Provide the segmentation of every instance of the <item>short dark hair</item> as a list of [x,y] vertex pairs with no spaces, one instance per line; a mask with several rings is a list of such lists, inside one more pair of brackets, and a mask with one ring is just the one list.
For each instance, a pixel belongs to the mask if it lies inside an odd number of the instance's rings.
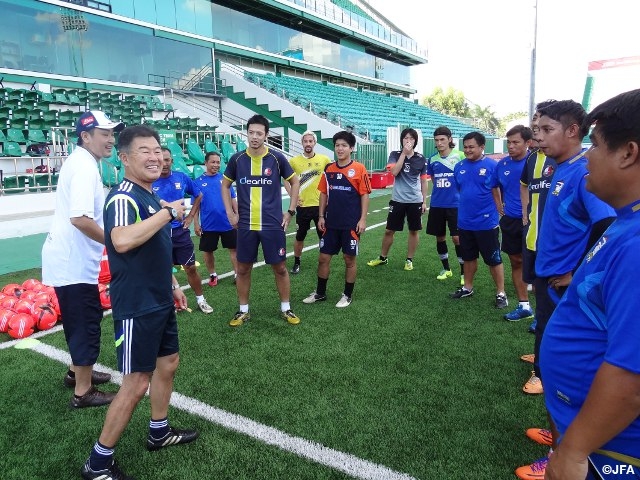
[[215,151],[210,151],[205,154],[205,163],[208,161],[210,156],[217,156],[221,159],[222,158],[220,153]]
[[350,132],[344,130],[336,133],[332,138],[334,146],[338,140],[342,140],[346,141],[351,148],[354,148],[356,144],[356,139],[354,135]]
[[405,136],[409,135],[413,138],[414,142],[413,148],[415,149],[417,145],[418,141],[418,134],[416,130],[412,128],[405,128],[401,133],[400,137],[401,143]]
[[246,127],[248,131],[250,125],[255,124],[259,124],[264,126],[265,128],[265,133],[268,134],[269,130],[269,120],[265,117],[263,115],[257,114],[249,118]]
[[162,146],[161,149],[163,151],[169,152],[171,155],[171,150],[167,147],[166,146]]
[[125,128],[121,131],[118,138],[118,151],[128,153],[132,143],[137,138],[147,138],[154,137],[159,145],[161,142],[158,132],[154,129],[146,125],[136,125]]
[[556,102],[557,101],[553,99],[549,99],[541,102],[536,105],[536,111],[539,111],[544,108]]
[[519,134],[525,142],[533,139],[533,132],[530,128],[523,125],[516,125],[510,129],[506,133],[506,137]]
[[463,138],[463,142],[469,140],[473,139],[476,140],[476,141],[479,146],[483,146],[486,145],[486,138],[481,132],[475,131],[474,131],[467,133]]
[[577,124],[580,129],[581,139],[589,132],[582,127],[586,116],[586,113],[582,105],[572,100],[563,100],[554,102],[540,110],[540,117],[546,116],[562,124],[563,128],[566,129],[573,124]]
[[623,93],[611,98],[594,108],[592,112],[587,115],[582,125],[584,130],[588,131],[591,126],[596,123],[600,134],[608,149],[614,150],[622,146],[627,142],[632,141],[640,144],[640,88]]

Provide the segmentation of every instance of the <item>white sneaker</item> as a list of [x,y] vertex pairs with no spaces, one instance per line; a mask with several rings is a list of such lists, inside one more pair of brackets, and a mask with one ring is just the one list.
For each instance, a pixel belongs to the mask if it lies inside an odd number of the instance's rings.
[[198,306],[201,311],[206,314],[209,314],[213,312],[213,308],[205,301],[207,300],[203,300],[197,304],[199,305]]
[[343,294],[339,301],[337,302],[336,307],[340,308],[344,308],[349,306],[350,305],[352,301],[352,297],[348,297],[347,295]]
[[307,297],[303,299],[303,303],[307,304],[311,304],[322,301],[326,301],[327,298],[326,295],[319,295],[314,291]]

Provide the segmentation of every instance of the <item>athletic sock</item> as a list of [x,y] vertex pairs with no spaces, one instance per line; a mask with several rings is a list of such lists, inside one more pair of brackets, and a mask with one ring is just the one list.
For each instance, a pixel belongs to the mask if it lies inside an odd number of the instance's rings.
[[284,312],[285,312],[291,309],[289,300],[288,302],[281,302],[281,311]]
[[525,310],[531,310],[530,304],[529,301],[519,301],[519,305]]
[[381,261],[385,261],[387,258],[387,256],[384,256],[380,255],[379,258]]
[[301,261],[301,257],[297,256],[295,256],[294,259],[294,265],[300,265]]
[[457,245],[455,245],[455,250],[458,261],[460,265],[461,276],[462,275],[464,275],[464,271],[463,264],[464,266],[464,261],[462,258],[461,248],[459,244]]
[[316,294],[322,296],[326,295],[326,290],[328,279],[324,279],[320,277],[318,277],[316,292]]
[[350,298],[352,297],[353,289],[354,291],[355,282],[351,283],[349,282],[345,282],[344,295],[345,295]]
[[165,437],[169,432],[169,428],[168,419],[166,416],[164,419],[156,420],[151,419],[149,425],[149,434],[152,438],[157,440]]
[[239,311],[242,313],[248,313],[249,309],[249,305],[248,304],[242,305],[243,304],[239,305]]
[[450,270],[450,266],[448,258],[448,249],[446,241],[442,242],[438,241],[436,246],[439,257],[445,270]]
[[91,452],[89,459],[89,466],[93,471],[97,471],[106,469],[110,467],[113,462],[114,448],[107,447],[103,445],[97,440]]
[[406,260],[410,262],[412,262],[412,257],[407,257],[407,259]]
[[69,369],[67,373],[67,377],[68,376],[71,378],[75,378],[75,372]]
[[204,295],[196,295],[196,301],[199,305],[202,301],[206,300],[204,298]]

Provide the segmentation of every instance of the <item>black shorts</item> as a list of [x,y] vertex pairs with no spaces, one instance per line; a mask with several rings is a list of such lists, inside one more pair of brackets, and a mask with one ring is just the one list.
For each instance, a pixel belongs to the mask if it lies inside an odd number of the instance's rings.
[[219,241],[220,239],[223,248],[230,249],[236,249],[237,245],[237,230],[233,229],[225,232],[203,231],[200,238],[199,246],[199,250],[205,252],[213,252],[217,250]]
[[358,256],[360,236],[354,230],[332,229],[326,229],[320,241],[320,252],[329,255],[336,255],[341,250],[345,255]]
[[503,216],[500,220],[500,228],[502,235],[501,247],[503,252],[507,253],[509,255],[517,255],[523,253],[523,246],[524,228],[521,217],[515,218],[516,217]]
[[472,261],[478,259],[481,254],[484,261],[488,266],[496,266],[502,263],[500,251],[499,232],[499,228],[497,227],[491,230],[480,230],[476,231],[459,229],[460,244],[461,256],[464,261]]
[[448,223],[450,236],[458,236],[459,234],[457,223],[458,221],[458,208],[431,207],[427,219],[426,233],[438,237],[446,236],[446,228]]
[[268,230],[258,231],[239,229],[237,234],[238,236],[237,261],[243,263],[253,263],[257,262],[258,245],[261,244],[265,262],[270,265],[274,265],[286,260],[286,239],[284,230]]
[[73,365],[82,366],[94,365],[98,359],[100,347],[101,325],[103,314],[98,284],[73,284],[54,288],[58,299],[63,323],[63,328]]
[[422,228],[421,216],[422,218],[422,203],[404,203],[391,200],[389,203],[389,212],[387,218],[386,230],[403,231],[405,218],[406,216],[409,231],[420,231]]
[[172,305],[160,310],[134,318],[122,320],[114,320],[114,328],[116,347],[116,353],[119,371],[125,375],[140,372],[153,372],[156,367],[156,358],[178,353],[179,349],[178,332],[175,307]]
[[296,212],[296,222],[297,228],[295,237],[297,241],[303,241],[311,227],[311,223],[313,220],[318,237],[321,238],[322,232],[317,228],[319,217],[319,206],[311,206],[309,207],[297,207]]
[[176,265],[190,266],[195,264],[195,254],[194,245],[191,236],[190,230],[182,227],[172,228],[172,252],[173,264]]

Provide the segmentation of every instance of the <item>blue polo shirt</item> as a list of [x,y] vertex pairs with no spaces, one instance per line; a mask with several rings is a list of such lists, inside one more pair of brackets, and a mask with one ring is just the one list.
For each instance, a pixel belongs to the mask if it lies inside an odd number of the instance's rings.
[[[575,273],[567,291],[557,306],[546,327],[540,349],[540,367],[544,381],[546,405],[561,435],[565,433],[583,405],[598,369],[605,362],[636,374],[640,374],[640,327],[637,319],[640,308],[640,212],[640,202],[636,202],[616,211],[618,217],[590,250]],[[640,458],[640,416],[624,430],[601,448]]]
[[[153,192],[157,194],[160,198],[166,202],[172,202],[176,200],[183,199],[187,195],[194,197],[200,196],[200,190],[190,177],[182,172],[176,171],[172,171],[169,177],[163,178],[161,177],[153,183],[152,188]],[[171,222],[171,228],[177,228],[182,226],[182,220],[175,220]]]
[[460,201],[458,209],[458,228],[475,231],[495,229],[499,223],[499,214],[493,198],[492,189],[494,185],[494,174],[497,164],[494,160],[485,156],[476,161],[471,161],[465,158],[454,167],[454,179],[460,195]]
[[432,156],[427,160],[427,173],[431,178],[433,185],[430,203],[430,207],[449,208],[458,208],[459,202],[459,193],[457,187],[453,178],[455,166],[464,159],[464,154],[457,150],[452,150],[447,157],[441,157],[439,153]]
[[[203,231],[212,232],[226,232],[232,230],[232,227],[228,220],[225,208],[222,200],[221,185],[223,178],[223,174],[219,172],[215,175],[210,175],[204,174],[194,181],[197,187],[199,188],[203,195],[200,205],[200,225]],[[235,188],[231,187],[231,198],[236,198]]]
[[528,151],[524,158],[517,160],[509,156],[505,157],[499,161],[494,173],[495,177],[495,181],[501,187],[504,206],[504,214],[509,217],[516,218],[522,218],[522,205],[520,195],[520,180],[522,172],[526,165],[526,160],[529,154]]
[[565,274],[574,270],[585,252],[593,224],[606,218],[615,217],[615,211],[587,190],[585,185],[586,165],[587,161],[583,151],[573,158],[557,165],[548,194],[539,232],[535,267],[536,275],[542,278]]

